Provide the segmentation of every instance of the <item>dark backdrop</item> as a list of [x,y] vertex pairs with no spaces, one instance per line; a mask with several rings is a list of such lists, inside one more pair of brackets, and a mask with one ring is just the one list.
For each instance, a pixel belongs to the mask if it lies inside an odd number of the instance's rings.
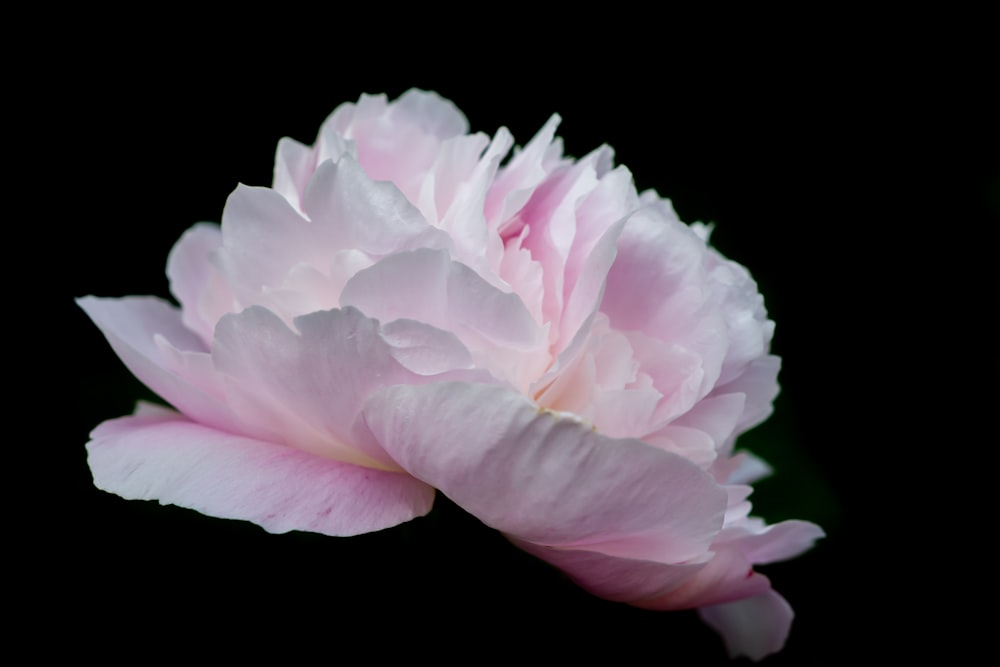
[[[364,646],[371,656],[419,655],[471,663],[490,657],[590,657],[604,655],[674,664],[726,664],[722,643],[691,613],[654,614],[591,598],[441,498],[431,515],[381,533],[345,539],[294,533],[275,537],[254,526],[151,503],[128,502],[93,489],[85,458],[86,435],[98,422],[127,413],[144,393],[71,299],[83,295],[168,294],[164,269],[167,252],[184,229],[201,220],[217,221],[235,184],[269,185],[275,144],[285,134],[309,144],[329,111],[365,91],[397,96],[411,86],[436,90],[463,109],[473,130],[492,133],[505,124],[521,145],[556,111],[568,154],[578,157],[606,142],[643,188],[654,188],[671,199],[684,221],[714,221],[716,247],[752,270],[777,326],[774,349],[785,359],[776,414],[743,441],[776,464],[776,477],[759,484],[753,498],[766,519],[807,518],[823,525],[829,534],[809,555],[763,569],[798,612],[787,648],[766,664],[822,664],[867,656],[968,648],[961,626],[976,627],[958,602],[968,587],[962,573],[985,567],[969,517],[981,503],[985,472],[975,473],[988,439],[968,426],[991,409],[995,392],[968,378],[995,377],[998,363],[987,312],[997,310],[997,283],[988,260],[1000,206],[997,133],[980,52],[948,66],[917,47],[911,57],[855,61],[800,43],[706,64],[701,53],[681,49],[635,58],[624,48],[518,66],[451,52],[431,57],[416,49],[390,67],[337,48],[313,56],[248,48],[231,57],[193,62],[130,42],[126,48],[94,48],[64,69],[38,109],[44,129],[31,136],[35,187],[25,214],[41,233],[32,233],[36,278],[46,285],[45,363],[41,393],[30,392],[44,438],[28,447],[45,479],[16,479],[29,519],[30,620],[85,630],[96,648],[142,641],[151,651],[188,650],[205,640],[220,651],[272,648],[330,656]],[[61,267],[52,275],[45,259],[54,248]]]

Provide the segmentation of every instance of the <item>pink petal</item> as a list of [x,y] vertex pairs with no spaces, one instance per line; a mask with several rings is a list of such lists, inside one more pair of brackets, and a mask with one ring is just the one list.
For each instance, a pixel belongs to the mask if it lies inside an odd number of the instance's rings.
[[576,584],[593,594],[607,600],[633,604],[651,598],[663,598],[697,573],[712,556],[707,554],[700,558],[681,564],[669,564],[646,560],[617,557],[594,551],[548,547],[512,538],[514,544],[535,556],[557,567],[568,575]]
[[770,476],[773,472],[771,466],[762,459],[747,451],[741,451],[726,459],[718,459],[712,473],[722,482],[729,484],[750,484]]
[[399,383],[422,383],[434,378],[427,373],[439,371],[441,380],[451,378],[450,371],[457,371],[457,378],[486,377],[473,371],[468,351],[451,335],[417,322],[400,323],[392,327],[388,338],[383,335],[378,323],[352,308],[317,312],[295,318],[296,333],[271,311],[255,306],[224,318],[218,323],[212,355],[216,368],[230,380],[227,387],[228,402],[245,423],[274,441],[312,453],[351,463],[391,470],[399,468],[357,423],[366,396],[384,386]]
[[560,336],[563,341],[569,341],[581,326],[600,304],[608,271],[617,253],[617,241],[627,218],[638,207],[638,200],[630,173],[622,166],[604,174],[599,164],[605,161],[610,164],[612,157],[609,147],[601,147],[591,159],[598,163],[597,170],[600,180],[576,209],[576,232],[571,250],[566,260],[565,275],[566,309],[561,323]]
[[697,357],[703,373],[697,395],[700,399],[711,390],[719,376],[728,345],[725,317],[720,307],[721,295],[711,289],[706,279],[706,248],[703,241],[685,225],[665,217],[657,207],[648,206],[638,210],[629,217],[618,239],[618,254],[608,276],[601,308],[609,317],[614,328],[628,331],[637,330]]
[[564,310],[559,321],[561,349],[572,347],[575,337],[587,335],[591,321],[601,302],[605,287],[607,274],[615,259],[617,251],[616,242],[624,226],[624,220],[612,225],[591,247],[585,258],[569,257],[570,261],[579,263],[578,276],[573,276],[573,283],[567,283],[566,288],[571,289],[567,296]]
[[[457,136],[442,142],[438,150],[433,166],[422,184],[419,200],[419,207],[429,222],[436,223],[442,221],[460,193],[460,188],[473,174],[482,154],[490,144],[490,139],[484,134],[479,133],[472,135]],[[458,244],[477,248],[481,251],[485,247],[484,235],[477,239],[468,239]],[[484,218],[481,228],[485,234],[486,228]],[[481,204],[479,210],[479,217],[483,217]]]
[[[374,181],[353,158],[345,156],[337,162],[327,161],[318,166],[303,195],[303,207],[316,227],[312,243],[320,242],[323,255],[308,263],[325,267],[324,257],[329,257],[332,251],[349,249],[360,250],[373,257],[380,257],[402,250],[418,247],[450,248],[450,241],[442,231],[430,226],[415,206],[411,204],[393,183]],[[298,257],[300,262],[316,254],[315,248],[301,248]]]
[[[442,229],[447,231],[455,246],[456,258],[473,268],[479,275],[496,286],[503,286],[499,274],[504,252],[503,243],[499,235],[488,229],[484,211],[484,201],[501,160],[514,142],[508,131],[501,129],[490,143],[472,141],[480,136],[452,139],[444,142],[433,170],[424,183],[422,197],[426,199],[434,198],[435,216],[427,218]],[[439,190],[445,190],[446,195],[434,194]]]
[[746,403],[743,413],[736,425],[734,434],[737,435],[762,422],[773,412],[773,402],[779,392],[777,377],[781,364],[781,359],[773,355],[766,355],[753,361],[733,380],[724,385],[716,387],[713,394],[743,393],[746,397]]
[[726,440],[732,435],[737,423],[743,412],[745,404],[745,395],[740,393],[712,395],[700,400],[689,410],[679,417],[671,421],[671,426],[683,426],[697,429],[703,431],[712,439],[715,449],[719,449]]
[[738,375],[748,363],[767,354],[774,331],[774,322],[768,320],[762,297],[755,282],[745,268],[737,263],[726,259],[713,249],[708,247],[706,256],[710,279],[722,294],[722,309],[725,314],[729,341],[729,347],[718,384],[723,385]]
[[643,372],[651,378],[653,385],[663,396],[650,427],[666,424],[683,415],[696,406],[702,397],[706,381],[706,373],[702,357],[695,351],[673,342],[663,341],[638,331],[631,331],[627,333],[635,358]]
[[285,197],[294,208],[301,211],[301,196],[317,163],[313,150],[287,136],[279,140],[276,151],[273,181],[273,189]]
[[252,521],[273,533],[301,530],[337,536],[347,536],[384,529],[427,513],[432,505],[434,489],[404,474],[379,471],[334,461],[289,448],[220,431],[189,421],[177,414],[155,411],[109,421],[97,426],[88,445],[88,461],[97,487],[128,499],[149,499],[190,508],[211,516]]
[[[742,413],[745,400],[743,394],[723,394],[718,396],[710,396],[695,403],[693,407],[679,417],[671,419],[666,425],[645,436],[643,439],[680,454],[702,466],[708,466],[716,460],[718,452],[731,436],[736,424]],[[726,477],[719,480],[725,483]]]
[[[546,322],[552,322],[558,327],[569,295],[566,291],[566,266],[577,231],[577,207],[598,184],[594,163],[598,157],[592,153],[588,158],[550,177],[535,190],[532,197],[519,214],[524,224],[531,229],[522,244],[531,251],[532,257],[541,264],[543,271],[543,313]],[[559,333],[560,329],[553,329],[553,336]]]
[[715,443],[709,435],[700,429],[678,426],[670,424],[653,434],[646,435],[643,440],[663,449],[680,455],[699,466],[708,469],[716,457]]
[[498,231],[505,238],[519,234],[523,220],[513,225],[505,225],[529,200],[534,190],[552,171],[566,162],[560,159],[562,148],[561,140],[555,138],[555,132],[561,120],[555,113],[521,151],[516,152],[506,165],[500,170],[486,198],[484,210],[491,229]]
[[[190,357],[208,357],[206,344],[196,334],[184,327],[178,310],[166,302],[153,297],[128,297],[120,299],[106,299],[89,296],[77,300],[78,304],[101,330],[116,353],[135,376],[163,399],[194,420],[221,429],[240,433],[240,425],[220,396],[219,380],[202,364]],[[181,367],[189,364],[193,367],[191,374],[184,373]]]
[[662,396],[656,389],[652,388],[648,377],[640,373],[627,338],[619,332],[608,330],[606,317],[596,312],[588,337],[581,336],[583,351],[564,350],[557,362],[536,384],[546,388],[536,393],[536,400],[546,408],[575,413],[591,423],[602,433],[615,438],[634,437],[641,438],[648,434],[652,417]]
[[341,296],[342,306],[354,306],[369,316],[386,322],[398,319],[414,319],[455,334],[471,352],[477,365],[490,371],[497,377],[525,390],[549,361],[543,333],[516,294],[501,292],[465,265],[451,260],[445,252],[425,249],[393,255],[358,273],[347,283]]
[[334,132],[355,143],[358,159],[367,174],[377,181],[391,181],[412,201],[416,201],[420,182],[433,163],[441,142],[452,137],[466,134],[468,125],[464,116],[453,104],[434,93],[411,89],[397,100],[388,104],[384,95],[362,95],[356,105],[341,105],[321,127],[321,140]]
[[727,545],[712,544],[713,555],[706,563],[679,586],[665,595],[629,602],[633,605],[654,610],[672,610],[696,608],[737,600],[763,593],[770,589],[771,584],[767,577],[754,571],[751,565],[737,548]]
[[390,106],[390,113],[393,121],[400,124],[408,123],[418,126],[422,131],[443,139],[468,133],[468,122],[465,116],[453,103],[434,92],[413,88],[408,90]]
[[215,324],[221,316],[236,309],[235,297],[226,283],[222,274],[214,263],[214,255],[222,245],[221,228],[217,224],[201,223],[187,230],[176,243],[168,256],[167,271],[171,291],[182,307],[182,320],[185,326],[199,335],[206,345],[210,344]]
[[220,267],[229,279],[243,305],[256,303],[263,288],[281,286],[289,270],[300,263],[315,264],[323,260],[325,248],[318,241],[315,227],[298,212],[286,198],[269,188],[250,187],[240,184],[228,198],[222,216],[223,247],[219,252]]
[[732,528],[725,528],[718,541],[730,543],[743,554],[748,561],[755,564],[764,564],[782,561],[795,557],[812,548],[816,540],[825,536],[824,531],[818,526],[810,522],[799,520],[787,520],[771,525],[765,525],[761,520],[745,519]]
[[722,524],[727,494],[702,470],[680,457],[635,440],[606,438],[571,416],[542,410],[523,396],[504,387],[466,383],[439,383],[420,386],[396,386],[376,393],[364,408],[365,419],[377,439],[402,468],[438,489],[488,525],[521,540],[554,547],[579,549],[632,558],[678,563],[702,556]]
[[775,591],[770,590],[765,593],[741,600],[702,608],[699,612],[702,619],[722,636],[730,658],[745,656],[756,662],[781,650],[786,641],[794,614],[786,600]]
[[542,268],[539,262],[533,259],[530,252],[527,248],[522,247],[523,242],[530,230],[524,227],[518,236],[510,238],[505,244],[499,267],[499,274],[507,284],[511,286],[513,292],[519,295],[535,322],[541,325],[544,319],[543,308],[544,287],[542,281]]

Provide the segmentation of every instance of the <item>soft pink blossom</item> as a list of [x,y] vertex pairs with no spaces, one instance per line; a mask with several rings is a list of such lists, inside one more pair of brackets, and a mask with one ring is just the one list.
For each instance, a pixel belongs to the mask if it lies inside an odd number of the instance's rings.
[[749,484],[768,470],[759,459],[733,450],[735,437],[769,416],[780,361],[768,353],[774,327],[749,272],[707,246],[708,228],[680,223],[669,202],[653,192],[637,193],[630,174],[605,146],[576,161],[563,156],[555,116],[520,150],[503,127],[492,137],[469,133],[464,115],[436,94],[413,90],[393,102],[374,95],[341,106],[325,121],[312,148],[286,138],[278,144],[272,188],[239,186],[228,199],[219,226],[200,223],[184,234],[169,256],[167,270],[179,308],[153,297],[78,300],[131,371],[177,410],[141,406],[136,414],[100,424],[87,447],[96,486],[128,498],[157,499],[220,517],[250,520],[270,531],[306,530],[338,536],[384,529],[429,512],[437,489],[517,545],[556,566],[597,596],[651,609],[699,608],[704,619],[723,635],[730,653],[758,659],[781,648],[790,627],[792,610],[753,566],[793,557],[809,548],[822,531],[808,522],[788,521],[769,526],[750,515]]

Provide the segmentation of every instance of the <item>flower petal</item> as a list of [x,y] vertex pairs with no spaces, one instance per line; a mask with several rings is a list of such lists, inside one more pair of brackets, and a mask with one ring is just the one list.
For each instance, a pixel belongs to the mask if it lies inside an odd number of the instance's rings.
[[231,434],[189,421],[180,415],[156,411],[108,421],[96,428],[88,445],[88,460],[97,487],[129,499],[149,499],[194,509],[211,516],[252,521],[273,533],[302,530],[337,536],[347,536],[383,529],[425,514],[432,506],[434,490],[407,475],[374,470],[319,457],[295,449]]
[[491,371],[498,378],[525,389],[549,361],[543,330],[538,326],[516,294],[502,292],[488,283],[466,265],[451,260],[443,250],[420,249],[415,251],[397,253],[358,273],[348,282],[341,295],[341,306],[354,306],[371,317],[386,321],[404,318],[418,320],[440,329],[453,332],[471,352],[477,365]]
[[553,547],[582,549],[676,564],[702,556],[722,525],[727,493],[698,467],[679,456],[652,447],[638,440],[606,438],[571,416],[540,409],[523,396],[505,387],[467,383],[437,383],[420,386],[394,386],[376,393],[365,406],[364,417],[376,438],[401,467],[439,490],[488,525],[519,539]]
[[745,656],[756,662],[781,650],[786,641],[794,614],[786,600],[775,591],[770,590],[765,593],[738,601],[704,607],[698,611],[702,619],[722,636],[730,658]]
[[716,387],[713,394],[743,393],[746,398],[745,408],[735,427],[734,435],[738,435],[764,421],[773,411],[773,402],[779,391],[777,375],[781,365],[781,359],[773,355],[765,355],[748,364],[736,378],[725,385]]
[[223,245],[219,252],[220,267],[242,303],[248,305],[259,302],[261,288],[281,286],[290,268],[304,262],[315,265],[322,256],[323,249],[316,239],[316,231],[285,197],[268,188],[246,186],[241,184],[228,197],[222,216]]
[[534,190],[555,169],[570,162],[562,159],[562,141],[555,137],[555,132],[562,119],[555,113],[526,145],[523,150],[517,151],[499,172],[486,198],[484,209],[490,228],[499,232],[506,238],[520,233],[522,221],[509,225],[504,225],[528,202]]
[[294,208],[301,211],[301,196],[304,191],[316,163],[316,156],[311,148],[287,137],[279,140],[276,151],[273,175],[273,189],[284,196]]
[[767,353],[775,328],[774,322],[768,320],[762,297],[754,280],[742,265],[725,258],[709,246],[706,257],[710,280],[722,294],[722,308],[725,314],[729,341],[729,347],[718,384],[724,385],[738,375],[747,364]]
[[629,217],[618,239],[618,254],[608,276],[600,309],[609,316],[613,328],[642,331],[649,336],[697,356],[703,375],[696,398],[704,397],[713,387],[719,376],[728,346],[726,322],[720,306],[721,295],[707,283],[706,248],[702,239],[680,222],[667,218],[658,206],[645,206]]
[[392,181],[412,202],[416,200],[423,174],[430,169],[442,140],[467,133],[468,123],[464,116],[453,103],[432,92],[411,89],[390,105],[384,95],[362,95],[357,104],[343,104],[321,126],[318,148],[322,151],[339,136],[355,143],[358,160],[367,174],[377,181]]
[[[446,234],[428,224],[420,212],[392,183],[373,180],[354,159],[344,155],[338,162],[326,161],[319,165],[306,188],[303,198],[303,208],[317,227],[315,235],[321,241],[327,258],[332,251],[351,249],[360,250],[373,257],[381,257],[397,251],[417,247],[450,247],[450,240]],[[313,254],[314,250],[304,250],[305,254],[300,255],[300,260]],[[313,265],[322,267],[325,263],[319,259]]]
[[[228,402],[244,421],[275,442],[346,462],[386,469],[397,469],[395,464],[357,423],[364,400],[374,391],[389,384],[426,382],[435,379],[426,372],[436,369],[446,374],[438,379],[451,379],[447,372],[456,371],[459,379],[488,377],[485,373],[473,371],[468,351],[451,335],[417,322],[395,323],[388,338],[384,337],[378,322],[351,308],[315,312],[295,318],[296,332],[272,312],[255,305],[238,314],[227,315],[218,323],[212,355],[216,368],[230,380],[227,388]],[[394,344],[399,345],[404,362],[397,359]]]
[[655,610],[672,610],[696,608],[733,601],[761,594],[770,589],[771,585],[769,579],[764,575],[754,571],[751,564],[738,549],[729,544],[719,545],[713,542],[712,549],[713,555],[708,561],[681,585],[664,595],[630,602],[635,606]]
[[[88,296],[77,299],[77,303],[100,329],[117,355],[135,376],[163,399],[194,420],[232,432],[241,432],[239,423],[226,405],[218,399],[220,392],[209,368],[185,357],[207,356],[207,346],[196,334],[184,327],[178,310],[166,302],[153,297],[100,298]],[[180,366],[190,362],[195,372],[187,375]]]
[[566,549],[543,546],[508,536],[515,545],[565,572],[576,584],[593,594],[605,599],[625,603],[630,603],[649,598],[663,598],[680,586],[700,570],[710,558],[711,554],[680,564],[669,564],[646,560],[617,557],[594,551],[579,549]]
[[810,522],[799,520],[787,520],[771,525],[765,525],[761,519],[746,518],[739,522],[732,528],[727,527],[720,536],[720,542],[731,542],[749,562],[756,564],[764,564],[782,561],[795,557],[812,548],[816,540],[825,536],[824,531],[818,526]]
[[183,325],[200,335],[206,345],[211,343],[215,323],[223,315],[236,309],[235,297],[220,272],[213,262],[213,255],[222,245],[222,235],[219,225],[208,223],[200,223],[187,230],[176,243],[168,256],[167,271],[171,291],[181,305]]

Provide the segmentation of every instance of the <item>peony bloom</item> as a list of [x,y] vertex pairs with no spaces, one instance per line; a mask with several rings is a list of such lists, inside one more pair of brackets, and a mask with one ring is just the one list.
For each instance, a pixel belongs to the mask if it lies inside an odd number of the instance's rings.
[[437,490],[532,554],[557,566],[594,595],[650,609],[698,609],[733,654],[760,658],[782,648],[792,620],[792,610],[753,566],[796,556],[823,533],[807,521],[770,524],[749,516],[749,484],[768,470],[759,459],[733,450],[735,437],[769,416],[780,361],[768,352],[773,329],[751,275],[707,245],[708,229],[680,223],[667,199],[635,190],[630,174],[605,146],[577,161],[563,156],[554,116],[524,148],[516,151],[509,131],[469,135],[464,115],[436,94],[413,90],[392,102],[375,95],[341,106],[325,121],[313,148],[285,138],[278,144],[272,188],[238,186],[225,205],[220,226],[200,223],[184,234],[170,254],[166,271],[180,308],[153,297],[78,300],[130,370],[176,410],[141,405],[136,414],[102,423],[87,446],[96,486],[129,499],[157,499],[219,517],[250,520],[273,532],[300,530],[343,536],[383,529],[428,513]]

